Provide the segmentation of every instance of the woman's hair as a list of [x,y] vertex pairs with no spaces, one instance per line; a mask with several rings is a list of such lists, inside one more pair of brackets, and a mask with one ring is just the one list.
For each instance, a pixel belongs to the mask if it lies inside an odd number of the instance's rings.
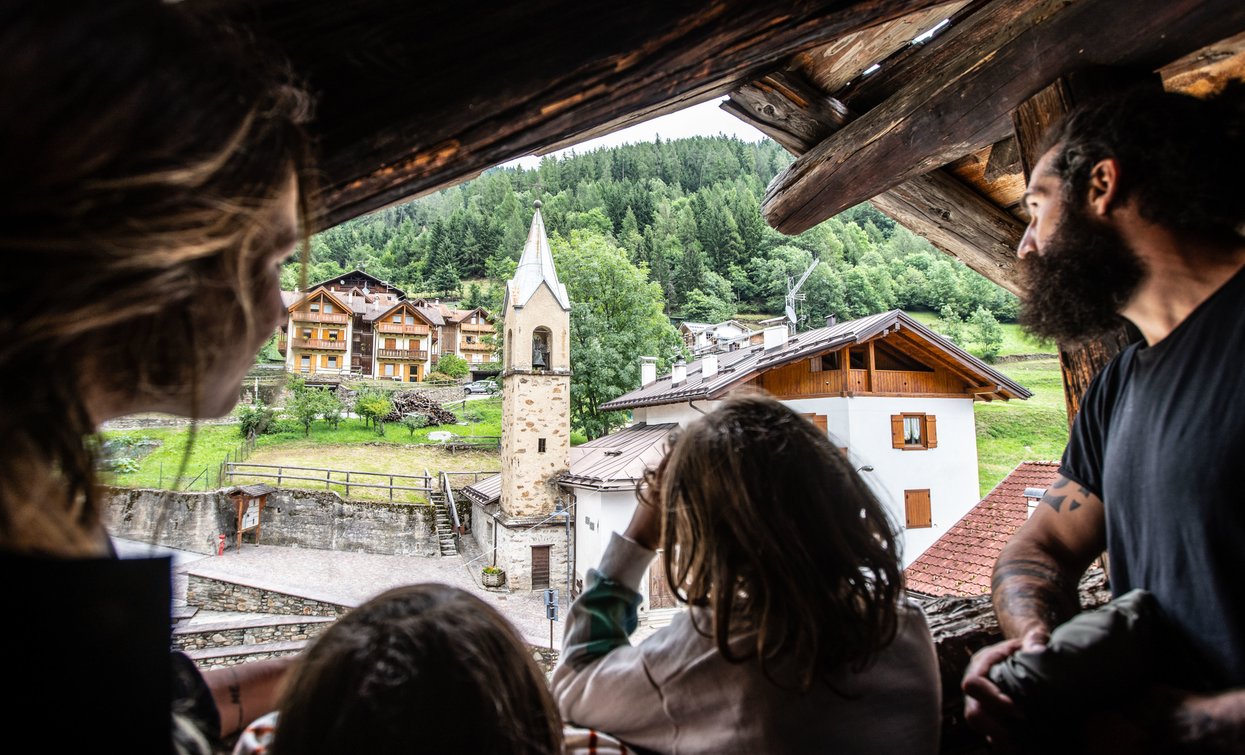
[[[825,433],[781,403],[759,394],[728,399],[720,408],[685,427],[641,489],[641,505],[660,506],[664,566],[670,586],[681,601],[711,609],[712,630],[696,629],[715,639],[718,650],[730,661],[757,660],[770,680],[785,686],[789,675],[773,673],[778,663],[795,670],[796,685],[803,689],[848,664],[858,670],[895,637],[902,580],[896,539],[884,508]],[[746,631],[755,631],[755,641],[738,655],[730,640]]]
[[392,589],[349,613],[324,633],[307,652],[288,681],[272,750],[273,754],[306,755],[353,752],[371,754],[472,752],[502,755],[546,755],[561,751],[561,724],[546,679],[512,626],[487,603],[460,589],[440,584],[424,584]]
[[293,177],[298,182],[304,238],[311,194],[309,144],[301,125],[309,115],[309,101],[283,68],[258,58],[242,36],[191,16],[190,3],[138,0],[58,3],[16,0],[0,7],[0,200],[0,252],[7,264],[0,285],[0,386],[5,406],[0,415],[0,548],[65,554],[80,553],[100,522],[93,473],[92,418],[81,393],[84,386],[108,395],[157,397],[190,394],[196,410],[205,366],[257,327],[250,304],[275,271],[258,268],[260,253],[275,249],[275,212]]

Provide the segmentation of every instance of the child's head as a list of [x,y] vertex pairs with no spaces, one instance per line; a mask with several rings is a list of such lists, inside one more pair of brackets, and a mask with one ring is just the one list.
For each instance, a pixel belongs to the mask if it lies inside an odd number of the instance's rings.
[[803,687],[823,673],[849,662],[861,664],[893,638],[902,579],[896,540],[883,507],[843,455],[815,425],[770,397],[751,395],[728,400],[720,408],[690,424],[681,433],[641,494],[646,504],[661,506],[664,558],[671,587],[687,602],[712,608],[714,636],[722,653],[734,659],[727,642],[733,630],[756,628],[756,645],[742,657],[757,656],[768,674],[774,656],[792,654],[799,661]]
[[287,686],[272,752],[298,754],[361,752],[373,754],[466,752],[547,755],[560,750],[561,730],[559,717],[544,677],[515,630],[494,608],[463,590],[445,585],[424,584],[392,589],[351,612],[324,633],[307,652]]

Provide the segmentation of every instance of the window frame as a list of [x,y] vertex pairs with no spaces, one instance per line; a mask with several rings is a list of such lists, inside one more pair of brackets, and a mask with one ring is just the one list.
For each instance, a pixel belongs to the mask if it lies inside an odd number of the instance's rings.
[[[938,445],[936,427],[936,415],[920,412],[902,412],[898,414],[891,415],[892,435],[892,448],[907,451],[936,449]],[[907,425],[910,420],[915,420],[919,421],[920,439],[918,443],[908,443]]]

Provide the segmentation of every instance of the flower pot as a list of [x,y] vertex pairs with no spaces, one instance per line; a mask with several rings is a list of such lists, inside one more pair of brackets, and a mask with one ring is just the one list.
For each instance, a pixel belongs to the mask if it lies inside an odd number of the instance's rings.
[[486,572],[482,573],[482,582],[485,587],[500,587],[505,581],[505,574],[503,570],[496,573],[490,573]]

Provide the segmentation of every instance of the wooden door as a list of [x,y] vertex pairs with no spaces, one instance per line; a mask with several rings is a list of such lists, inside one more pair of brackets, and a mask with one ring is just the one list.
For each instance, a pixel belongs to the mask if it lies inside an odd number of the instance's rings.
[[677,602],[666,578],[663,553],[659,549],[656,560],[651,564],[649,571],[649,610],[676,607]]
[[545,589],[550,587],[550,545],[531,546],[532,582],[532,590]]
[[932,526],[932,522],[930,498],[930,492],[927,488],[917,490],[904,490],[906,522],[906,528],[927,528]]

